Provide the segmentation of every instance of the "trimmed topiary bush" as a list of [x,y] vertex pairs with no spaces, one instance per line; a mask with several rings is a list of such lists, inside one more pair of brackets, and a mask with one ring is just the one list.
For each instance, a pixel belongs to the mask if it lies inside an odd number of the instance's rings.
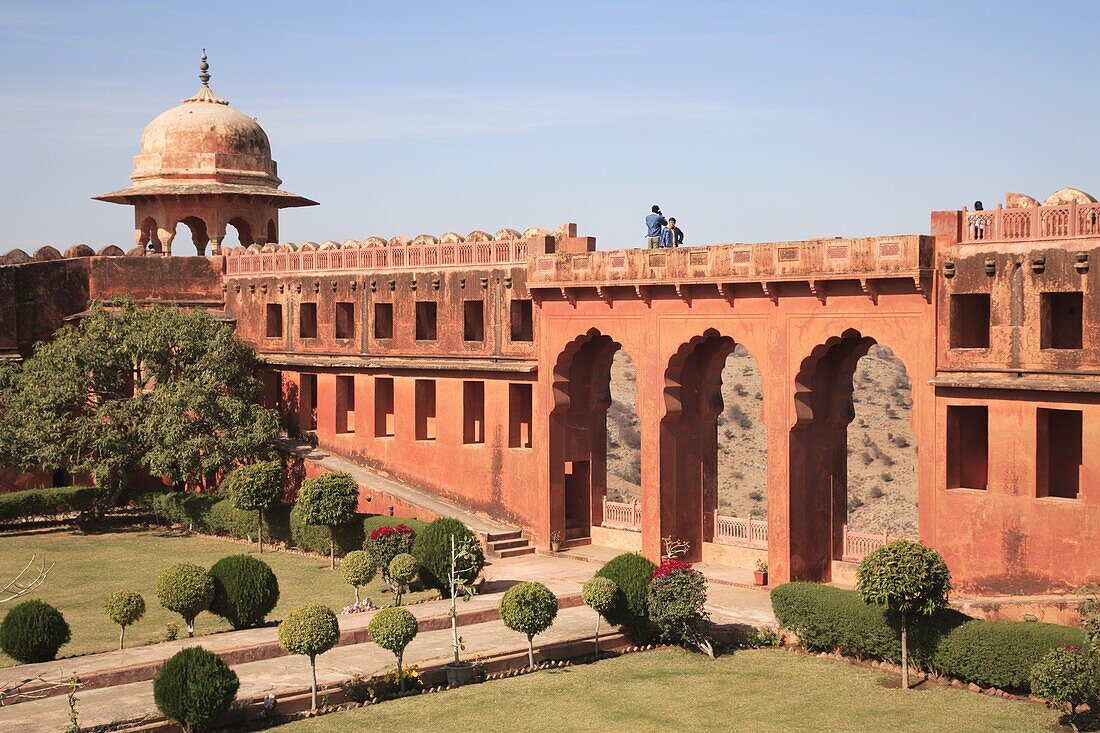
[[401,523],[394,526],[386,525],[372,529],[364,543],[364,548],[374,560],[384,579],[392,588],[392,583],[389,574],[389,565],[395,556],[400,554],[411,553],[416,534],[408,525]]
[[[981,686],[1026,690],[1030,669],[1050,649],[1063,645],[1085,644],[1085,634],[1079,629],[1034,622],[996,622],[973,619],[952,609],[943,609],[930,618],[915,618],[913,626],[912,660],[916,665]],[[814,583],[796,582],[778,586],[771,593],[773,610],[780,626],[796,633],[802,646],[813,651],[840,652],[855,658],[900,661],[900,640],[897,634],[898,619],[880,606],[864,604],[856,592]]]
[[312,684],[311,689],[311,708],[316,711],[316,657],[332,648],[339,640],[340,630],[336,615],[327,607],[317,604],[306,604],[293,609],[280,624],[278,630],[279,645],[289,653],[306,655],[310,659]]
[[208,515],[212,506],[219,501],[218,497],[209,495],[183,491],[170,491],[151,495],[150,505],[158,521],[165,524],[176,524],[188,527],[207,528],[209,521]]
[[188,647],[170,657],[157,672],[153,679],[154,700],[159,711],[166,717],[179,723],[186,733],[201,733],[214,727],[220,718],[227,712],[239,689],[239,681],[235,672],[215,654],[200,647]]
[[374,561],[366,551],[357,550],[349,553],[342,559],[340,566],[341,575],[345,582],[354,587],[356,604],[360,602],[359,588],[371,582],[377,571]]
[[485,560],[483,551],[476,537],[472,531],[455,518],[437,518],[418,534],[413,543],[412,553],[420,568],[420,579],[426,586],[438,589],[446,597],[450,596],[449,577],[453,536],[455,546],[461,548],[465,545],[472,555],[468,572],[464,573],[463,579],[471,583],[483,569]]
[[528,644],[529,658],[529,666],[534,669],[533,637],[549,628],[558,614],[558,602],[556,596],[543,584],[531,581],[518,583],[507,590],[500,602],[499,608],[503,622],[508,628],[526,635]]
[[164,570],[158,578],[156,592],[158,600],[163,607],[181,615],[187,627],[189,637],[194,636],[194,621],[198,614],[208,609],[213,601],[215,592],[215,582],[209,572],[197,565],[190,563],[180,563]]
[[388,608],[380,611],[371,619],[368,625],[368,633],[371,639],[381,647],[395,654],[399,681],[399,689],[403,692],[405,688],[402,662],[404,650],[417,634],[418,624],[414,615],[406,609],[400,608]]
[[238,467],[229,473],[221,486],[222,492],[229,498],[236,509],[247,512],[255,512],[259,553],[263,553],[263,515],[265,510],[282,500],[284,494],[282,466],[279,461],[264,461]]
[[408,553],[402,553],[395,556],[391,561],[388,568],[388,574],[394,586],[395,598],[395,606],[400,606],[403,594],[407,591],[410,584],[416,580],[419,567],[415,557]]
[[276,606],[280,593],[277,578],[269,566],[257,558],[243,554],[224,557],[215,563],[209,571],[214,580],[215,593],[209,609],[212,613],[226,619],[237,630],[261,625],[266,617]]
[[941,555],[936,551],[920,543],[902,539],[891,542],[877,548],[860,562],[857,572],[857,590],[866,603],[883,606],[897,614],[900,620],[900,640],[903,689],[909,689],[909,668],[908,635],[910,618],[914,616],[929,617],[947,605],[947,596],[951,589],[950,573]]
[[258,536],[258,520],[255,513],[241,510],[236,507],[230,499],[224,498],[211,505],[205,516],[205,528],[209,531],[216,534],[239,538],[252,538]]
[[648,582],[657,566],[648,559],[637,553],[623,553],[605,564],[595,575],[613,580],[619,591],[614,605],[604,616],[610,624],[623,626],[635,643],[643,643],[646,638],[650,619],[648,609]]
[[146,609],[144,598],[138,593],[124,590],[120,590],[107,595],[104,600],[104,609],[109,618],[116,624],[120,626],[119,649],[124,649],[124,636],[126,628],[140,619],[144,614]]
[[[358,499],[358,486],[352,476],[345,472],[326,473],[304,481],[299,491],[296,507],[300,512],[301,520],[307,525],[328,527],[331,531],[335,528],[351,523],[355,516]],[[335,538],[330,535],[329,549],[331,569],[335,569]]]
[[582,599],[585,605],[594,610],[597,614],[595,632],[595,656],[598,661],[600,655],[599,636],[601,618],[614,608],[619,591],[618,586],[609,578],[596,576],[586,581],[581,590]]
[[110,490],[100,487],[56,487],[0,493],[0,523],[21,522],[41,517],[52,518],[74,513],[91,511],[101,502],[108,498]]
[[49,604],[36,599],[22,602],[11,608],[0,623],[0,650],[20,663],[35,663],[53,660],[61,647],[71,639],[70,628],[59,611]]
[[1049,705],[1062,709],[1066,722],[1077,723],[1076,707],[1086,702],[1094,712],[1100,705],[1100,658],[1077,645],[1058,647],[1047,652],[1032,669],[1029,676],[1031,689],[1034,694],[1046,699]]
[[706,582],[702,573],[692,568],[690,564],[674,559],[666,559],[653,573],[648,586],[648,609],[651,620],[659,627],[663,641],[695,646],[714,658],[713,646],[707,634],[708,617],[704,608],[707,596]]
[[289,513],[289,537],[292,544],[303,551],[330,554],[330,543],[334,543],[334,551],[336,555],[343,556],[350,552],[361,549],[363,545],[362,523],[354,521],[335,527],[318,526],[305,523],[302,509],[296,504]]

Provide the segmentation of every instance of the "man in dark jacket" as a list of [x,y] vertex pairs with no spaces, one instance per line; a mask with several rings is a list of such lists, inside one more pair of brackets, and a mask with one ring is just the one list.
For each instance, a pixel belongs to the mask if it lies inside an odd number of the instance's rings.
[[665,217],[661,214],[659,205],[653,205],[651,208],[651,214],[646,217],[647,234],[646,237],[647,246],[650,250],[659,246],[662,228],[667,224]]
[[675,218],[669,218],[667,224],[661,231],[658,248],[673,248],[681,246],[684,238],[681,230],[677,227]]

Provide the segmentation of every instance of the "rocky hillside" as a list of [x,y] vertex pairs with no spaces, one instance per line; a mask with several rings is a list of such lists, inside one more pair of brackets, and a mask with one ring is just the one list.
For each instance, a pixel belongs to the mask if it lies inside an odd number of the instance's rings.
[[[911,403],[908,378],[900,361],[885,347],[875,346],[858,363],[853,379],[855,417],[848,430],[849,526],[852,530],[916,537],[917,523],[916,443],[910,427]],[[728,359],[722,374],[724,411],[719,420],[719,506],[723,515],[766,517],[766,435],[761,418],[762,405],[761,376],[755,360],[740,345]],[[611,499],[624,500],[640,497],[640,433],[635,407],[636,396],[634,368],[625,352],[619,351],[612,366],[612,404],[608,411],[608,493]]]

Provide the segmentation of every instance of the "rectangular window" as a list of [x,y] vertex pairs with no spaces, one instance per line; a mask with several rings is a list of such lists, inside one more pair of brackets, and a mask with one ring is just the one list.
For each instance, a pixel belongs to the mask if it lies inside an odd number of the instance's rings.
[[1080,486],[1080,475],[1083,456],[1082,421],[1082,411],[1038,408],[1037,413],[1037,451],[1036,464],[1037,496],[1078,499]]
[[354,338],[355,334],[355,312],[354,303],[350,302],[336,302],[335,319],[335,337],[347,339]]
[[392,303],[374,303],[374,339],[389,339],[393,338],[393,307]]
[[463,307],[464,329],[464,340],[477,342],[484,341],[485,334],[484,317],[484,300],[469,300],[464,302]]
[[422,441],[436,440],[436,384],[434,380],[425,380],[417,379],[415,383],[415,439]]
[[990,294],[956,294],[950,296],[950,349],[974,348],[987,349],[990,345]]
[[433,301],[418,301],[416,304],[416,340],[436,340],[437,336],[437,304]]
[[1042,349],[1081,349],[1083,332],[1083,292],[1052,292],[1041,294],[1041,323],[1040,336]]
[[336,433],[355,433],[355,389],[353,376],[336,376]]
[[532,448],[532,396],[533,392],[531,384],[509,384],[509,447],[518,448]]
[[393,437],[395,417],[394,412],[394,378],[374,377],[374,383],[375,387],[374,408],[375,437]]
[[485,394],[485,383],[480,381],[469,381],[463,383],[463,444],[477,444],[484,443]]
[[947,406],[947,488],[987,489],[988,479],[988,408],[984,406]]
[[300,303],[300,311],[299,336],[302,338],[317,338],[317,303]]
[[281,304],[267,304],[266,309],[266,325],[265,334],[267,338],[283,337],[283,310]]
[[317,402],[318,394],[316,374],[302,373],[301,378],[301,394],[299,399],[303,425],[305,430],[317,430]]
[[533,321],[532,300],[511,300],[510,309],[510,333],[511,341],[526,342],[533,341]]

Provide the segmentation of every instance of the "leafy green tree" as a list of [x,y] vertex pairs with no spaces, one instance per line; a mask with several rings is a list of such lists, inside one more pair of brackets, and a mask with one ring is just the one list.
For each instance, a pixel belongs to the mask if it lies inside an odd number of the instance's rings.
[[534,669],[533,637],[549,628],[558,614],[558,600],[544,584],[532,581],[525,581],[517,584],[508,589],[502,598],[499,606],[502,620],[508,628],[526,635],[528,643],[529,659],[529,666]]
[[609,578],[596,576],[586,581],[582,587],[581,591],[583,603],[597,613],[595,632],[595,657],[598,661],[600,655],[599,634],[601,618],[606,614],[612,612],[616,605],[619,590],[614,581]]
[[[332,472],[304,481],[298,494],[297,505],[306,524],[327,527],[331,533],[336,527],[347,523],[354,519],[358,498],[358,486],[352,476],[345,472]],[[330,567],[335,570],[335,542],[330,535]]]
[[395,606],[400,606],[403,594],[408,590],[409,586],[417,577],[419,567],[415,557],[407,552],[394,556],[389,565],[388,573],[395,585]]
[[403,673],[403,652],[407,646],[417,634],[418,628],[418,623],[414,615],[406,609],[393,607],[381,610],[372,618],[368,625],[368,633],[371,639],[381,647],[395,654],[400,691],[404,693],[405,685]]
[[353,586],[355,591],[355,601],[358,606],[360,602],[360,587],[369,584],[375,576],[377,569],[374,560],[367,551],[357,550],[346,554],[340,564],[341,575],[345,582]]
[[290,653],[308,656],[310,661],[312,678],[311,693],[311,709],[317,710],[316,656],[334,648],[339,638],[340,631],[337,617],[331,609],[318,604],[305,604],[292,610],[278,627],[278,638],[280,646]]
[[918,542],[897,539],[874,550],[860,564],[857,571],[857,590],[865,603],[882,605],[900,616],[902,664],[902,688],[909,689],[908,638],[909,617],[914,614],[930,616],[946,606],[948,593],[951,589],[950,573],[941,555],[936,551]]
[[104,600],[104,609],[109,618],[120,627],[119,649],[124,649],[124,636],[126,628],[137,621],[144,615],[146,608],[144,598],[139,594],[132,591],[120,590],[107,595]]
[[278,414],[255,403],[261,387],[254,375],[255,357],[249,346],[234,336],[230,327],[202,310],[161,306],[142,309],[128,301],[114,307],[95,302],[78,324],[61,327],[51,340],[37,344],[33,355],[18,369],[0,372],[0,449],[6,462],[26,470],[35,467],[92,475],[96,483],[111,490],[98,512],[118,501],[134,472],[141,469],[179,485],[189,483],[210,486],[219,472],[232,465],[272,456],[278,431]]
[[283,480],[282,467],[279,461],[261,461],[256,463],[239,466],[231,471],[222,483],[221,489],[231,500],[234,506],[241,511],[257,511],[259,551],[262,555],[263,512],[279,502],[283,497]]
[[194,635],[194,621],[198,614],[210,608],[215,596],[215,580],[209,572],[200,566],[190,563],[180,563],[163,570],[157,580],[156,594],[159,602],[165,608],[181,615],[186,624],[189,638]]

